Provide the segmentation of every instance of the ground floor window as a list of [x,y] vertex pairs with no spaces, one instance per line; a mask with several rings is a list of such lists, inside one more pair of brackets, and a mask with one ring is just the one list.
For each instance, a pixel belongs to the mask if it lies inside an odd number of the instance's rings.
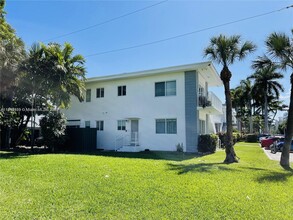
[[85,121],[85,128],[90,128],[90,121]]
[[96,127],[98,131],[103,131],[104,129],[104,121],[96,121]]
[[117,127],[118,130],[126,130],[126,120],[118,120]]
[[206,128],[205,124],[206,126],[205,120],[199,120],[199,130],[200,134],[205,134],[206,133],[205,129],[206,130],[205,126]]
[[156,133],[159,134],[177,134],[177,119],[156,119]]

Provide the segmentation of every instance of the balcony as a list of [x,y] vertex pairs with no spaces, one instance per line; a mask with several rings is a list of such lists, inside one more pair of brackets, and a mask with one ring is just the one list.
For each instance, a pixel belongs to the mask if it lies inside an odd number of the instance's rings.
[[222,103],[220,99],[212,92],[208,92],[208,96],[200,95],[198,97],[198,110],[205,110],[212,114],[221,114],[222,112]]

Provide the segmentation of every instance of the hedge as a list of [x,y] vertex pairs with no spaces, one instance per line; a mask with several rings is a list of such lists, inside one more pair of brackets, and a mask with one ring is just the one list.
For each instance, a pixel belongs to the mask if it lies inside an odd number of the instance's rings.
[[218,136],[214,134],[206,134],[204,135],[200,135],[199,138],[198,151],[201,152],[205,153],[206,152],[214,153],[216,151],[216,147],[218,142]]

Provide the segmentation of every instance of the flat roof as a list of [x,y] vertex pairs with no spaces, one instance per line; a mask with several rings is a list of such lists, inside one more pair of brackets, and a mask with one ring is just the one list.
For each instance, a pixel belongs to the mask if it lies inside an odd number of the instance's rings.
[[147,70],[135,72],[117,74],[104,76],[94,77],[88,78],[86,79],[86,83],[105,81],[116,80],[120,79],[135,78],[147,76],[157,75],[162,74],[175,72],[179,72],[190,71],[194,70],[198,71],[201,75],[203,77],[208,81],[210,86],[222,86],[222,82],[215,68],[212,63],[213,62],[203,62],[199,63],[195,63],[176,66]]

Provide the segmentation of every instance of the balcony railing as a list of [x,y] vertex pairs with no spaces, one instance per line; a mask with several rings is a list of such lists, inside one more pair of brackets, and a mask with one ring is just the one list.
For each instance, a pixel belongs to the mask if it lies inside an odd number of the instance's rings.
[[222,112],[222,103],[220,99],[212,92],[208,92],[208,96],[200,95],[199,94],[198,101],[198,106],[204,108],[208,107],[212,107],[213,108],[219,112]]

